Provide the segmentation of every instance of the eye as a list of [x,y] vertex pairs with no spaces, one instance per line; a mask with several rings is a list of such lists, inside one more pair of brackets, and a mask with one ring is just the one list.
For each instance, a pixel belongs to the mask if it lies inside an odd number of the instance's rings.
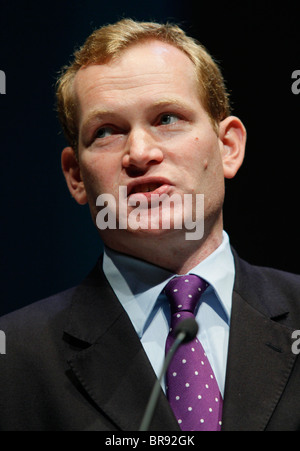
[[115,133],[114,129],[112,127],[106,126],[98,129],[95,135],[95,139],[102,139],[107,137],[110,136]]
[[159,121],[160,125],[170,125],[178,121],[179,119],[179,117],[175,114],[168,113],[161,115],[161,116]]

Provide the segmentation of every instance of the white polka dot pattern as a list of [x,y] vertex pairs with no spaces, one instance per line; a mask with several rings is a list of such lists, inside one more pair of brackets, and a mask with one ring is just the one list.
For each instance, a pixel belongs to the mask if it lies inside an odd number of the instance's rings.
[[[185,431],[221,431],[222,405],[222,398],[213,372],[207,357],[201,344],[197,338],[191,342],[182,345],[175,354],[166,375],[166,384],[167,396],[181,429]],[[184,319],[194,317],[194,312],[202,294],[208,285],[203,279],[194,275],[174,277],[165,288],[165,292],[170,302],[172,315],[170,332],[167,339],[166,348],[166,354],[174,342],[173,331],[178,323]]]

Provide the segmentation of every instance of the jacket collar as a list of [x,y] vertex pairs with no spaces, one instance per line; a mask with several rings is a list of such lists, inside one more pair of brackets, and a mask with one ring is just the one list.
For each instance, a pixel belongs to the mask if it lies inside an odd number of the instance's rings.
[[[288,316],[290,307],[287,296],[278,296],[278,287],[274,279],[276,270],[251,265],[239,257],[236,251],[232,248],[235,264],[235,274],[234,292],[239,294],[255,309],[263,315],[269,318],[276,318],[284,316]],[[278,275],[282,272],[278,271]]]

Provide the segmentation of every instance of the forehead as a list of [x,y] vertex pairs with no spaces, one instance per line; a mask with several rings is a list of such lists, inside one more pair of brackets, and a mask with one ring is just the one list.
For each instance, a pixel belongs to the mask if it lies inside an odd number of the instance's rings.
[[198,91],[196,72],[195,66],[185,53],[172,45],[156,40],[152,40],[130,46],[115,59],[100,65],[90,65],[79,70],[75,78],[75,89],[81,107],[94,103],[96,98],[109,103],[120,102],[126,98],[126,100],[136,100],[142,96],[150,97],[154,95],[158,97],[172,92],[183,96],[195,97]]

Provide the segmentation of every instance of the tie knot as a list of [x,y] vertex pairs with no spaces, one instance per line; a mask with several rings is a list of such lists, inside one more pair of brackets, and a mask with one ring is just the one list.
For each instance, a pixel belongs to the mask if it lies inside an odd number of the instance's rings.
[[189,275],[185,276],[174,277],[165,287],[165,292],[169,300],[171,307],[172,314],[182,311],[188,311],[194,314],[195,309],[199,301],[201,296],[208,286],[207,282],[201,278],[195,275]]

